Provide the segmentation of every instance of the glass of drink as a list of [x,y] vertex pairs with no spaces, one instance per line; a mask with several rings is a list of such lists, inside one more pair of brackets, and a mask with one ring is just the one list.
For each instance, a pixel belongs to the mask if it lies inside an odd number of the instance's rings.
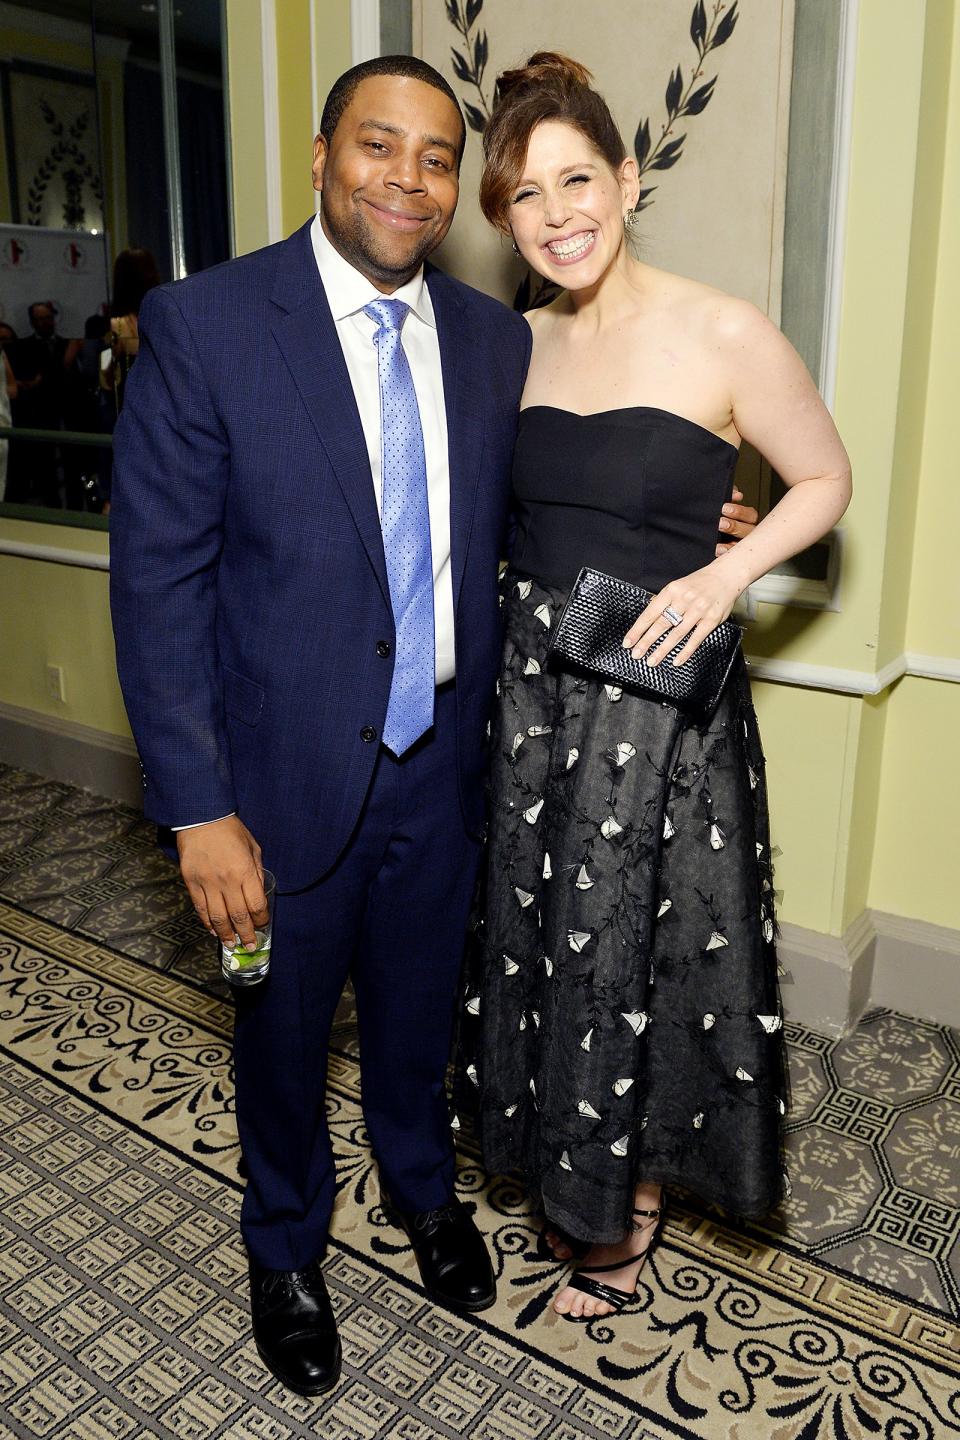
[[269,974],[272,934],[274,893],[276,888],[276,877],[266,869],[263,873],[263,884],[268,906],[268,918],[264,926],[255,928],[256,948],[250,952],[237,936],[230,947],[219,941],[219,949],[222,975],[231,986],[244,987],[260,983]]

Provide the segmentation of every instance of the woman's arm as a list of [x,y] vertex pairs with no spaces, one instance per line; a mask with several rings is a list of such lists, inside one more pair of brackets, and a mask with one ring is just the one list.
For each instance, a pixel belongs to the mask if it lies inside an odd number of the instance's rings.
[[3,360],[5,380],[7,396],[11,401],[16,398],[18,391],[18,383],[8,357],[5,352],[1,352],[3,355]]
[[[736,601],[749,584],[825,535],[843,515],[851,496],[851,465],[832,419],[799,355],[768,318],[747,302],[725,298],[719,304],[713,328],[718,359],[729,377],[732,414],[738,432],[766,458],[787,486],[787,492],[752,532],[706,567],[671,582],[656,595],[623,640],[625,645],[641,656],[669,632],[671,640],[650,660],[657,664],[681,637],[689,640],[675,661],[682,664],[711,630],[728,617]],[[668,606],[684,617],[675,627],[662,616]]]

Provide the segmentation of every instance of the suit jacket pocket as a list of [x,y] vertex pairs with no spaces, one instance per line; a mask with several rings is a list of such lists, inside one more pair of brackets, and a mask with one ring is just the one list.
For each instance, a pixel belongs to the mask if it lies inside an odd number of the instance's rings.
[[262,686],[225,666],[223,672],[225,709],[228,714],[251,726],[257,725],[260,720],[263,708],[265,693]]

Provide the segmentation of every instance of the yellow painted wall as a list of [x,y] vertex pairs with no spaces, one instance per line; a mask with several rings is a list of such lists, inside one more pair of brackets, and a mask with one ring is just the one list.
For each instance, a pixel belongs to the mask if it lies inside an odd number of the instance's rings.
[[[949,122],[946,128],[939,252],[936,265],[936,303],[933,311],[930,362],[927,389],[922,461],[923,480],[914,533],[912,579],[907,616],[907,648],[922,654],[955,657],[960,655],[960,463],[958,447],[958,385],[960,381],[960,7],[955,10],[952,44],[943,46],[953,52],[949,102]],[[943,9],[956,9],[950,2]]]
[[912,226],[891,493],[884,556],[878,659],[880,666],[905,650],[907,635],[907,615],[915,573],[914,541],[916,517],[935,489],[942,489],[942,478],[930,474],[924,438],[929,421],[929,388],[938,367],[932,360],[933,327],[945,301],[941,228],[945,212],[950,212],[950,176],[945,167],[948,130],[953,19],[953,2],[928,4],[916,169],[912,199]]
[[[313,140],[326,93],[337,76],[351,64],[350,0],[316,0],[312,25],[310,0],[278,0],[275,11],[278,93],[279,150],[275,159],[279,172],[283,234],[289,234],[314,212],[314,196],[310,174]],[[237,253],[243,254],[269,243],[267,216],[267,160],[264,121],[263,40],[259,0],[226,0],[234,210]]]
[[[748,645],[753,653],[869,671],[907,651],[960,659],[960,588],[954,538],[960,531],[960,489],[956,477],[956,377],[960,372],[960,20],[954,0],[902,8],[885,3],[861,7],[853,155],[836,416],[853,460],[856,498],[847,516],[841,616],[820,616],[766,607]],[[960,685],[910,677],[877,697],[843,697],[782,686],[754,685],[770,772],[773,834],[784,852],[778,864],[782,919],[839,936],[867,906],[960,928],[960,889],[952,878],[960,803],[960,779],[943,757],[947,737],[960,735]],[[902,122],[897,161],[891,170],[878,142],[891,101]],[[921,835],[942,836],[942,843],[921,845]],[[918,765],[939,779],[915,779]]]
[[[96,728],[113,735],[130,736],[114,666],[113,643],[109,618],[108,573],[0,555],[0,611],[4,637],[0,649],[0,702]],[[102,532],[76,530],[0,518],[0,538],[67,548],[95,554],[107,553],[107,536]],[[46,690],[46,665],[57,664],[64,668],[66,702],[53,701]]]
[[840,926],[839,878],[843,872],[851,806],[852,764],[856,751],[856,714],[861,702],[856,697],[755,681],[752,686],[766,759],[770,800],[772,840],[782,853],[776,861],[776,887],[783,895],[779,910],[781,919],[826,933],[837,933]]
[[896,684],[889,697],[876,838],[876,851],[868,898],[872,908],[953,928],[960,928],[960,886],[957,879],[957,858],[960,853],[960,776],[955,760],[960,726],[960,685],[909,677]]
[[[938,211],[928,204],[924,220],[940,234],[935,254],[927,237],[921,246],[927,271],[917,287],[935,292],[929,321],[929,361],[926,378],[909,594],[897,599],[906,615],[905,634],[907,652],[951,659],[960,672],[960,487],[957,456],[957,380],[960,368],[960,9],[950,0],[936,0],[928,6],[941,52],[930,60],[945,122],[941,138],[932,115],[926,129],[930,152],[923,163],[930,165],[938,147],[942,168],[942,199]],[[890,691],[879,788],[874,862],[868,900],[873,908],[960,928],[960,889],[955,876],[960,843],[960,775],[953,759],[960,730],[960,685],[908,676]],[[910,537],[906,523],[899,531],[890,526],[889,547],[906,547]],[[905,452],[899,479],[912,461]],[[905,356],[905,391],[911,383]]]
[[263,53],[259,0],[226,0],[227,72],[235,245],[238,254],[245,254],[269,243],[267,223],[266,150],[264,124]]
[[[335,79],[351,65],[350,0],[328,0],[315,6],[314,31],[311,36],[309,0],[287,0],[277,8],[278,69],[285,79],[280,91],[281,177],[282,207],[285,233],[291,232],[314,212],[315,200],[311,177],[312,143],[318,128],[324,99]],[[303,62],[313,46],[315,84],[309,66]]]

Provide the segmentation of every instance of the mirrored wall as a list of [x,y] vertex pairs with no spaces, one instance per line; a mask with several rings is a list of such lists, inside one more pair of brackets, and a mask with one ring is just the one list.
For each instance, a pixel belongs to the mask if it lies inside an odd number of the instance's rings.
[[113,431],[138,346],[137,316],[143,297],[152,286],[215,264],[232,253],[225,110],[222,0],[30,0],[30,4],[0,3],[0,447],[0,513],[104,527],[110,506]]

